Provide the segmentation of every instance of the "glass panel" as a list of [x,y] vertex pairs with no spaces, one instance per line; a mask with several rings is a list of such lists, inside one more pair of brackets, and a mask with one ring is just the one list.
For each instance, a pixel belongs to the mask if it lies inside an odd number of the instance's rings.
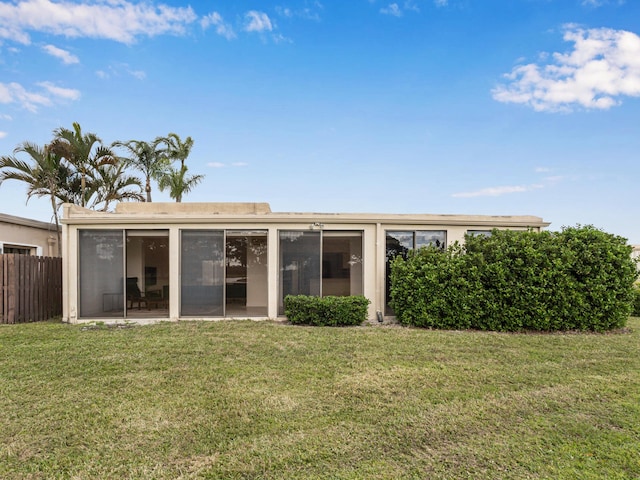
[[124,263],[123,230],[79,230],[79,317],[84,318],[117,317],[124,318]]
[[126,234],[128,238],[133,237],[168,237],[168,230],[156,230],[150,229],[148,230],[126,230]]
[[[31,255],[34,249],[27,247],[17,247],[7,246],[5,243],[4,249],[4,253],[9,254]],[[2,253],[1,249],[0,253]]]
[[322,296],[334,295],[339,296],[358,295],[363,293],[362,278],[362,232],[323,232],[322,257]]
[[390,288],[391,284],[390,277],[391,269],[390,264],[393,259],[399,255],[406,259],[409,251],[414,248],[414,231],[386,231],[386,258],[385,305],[385,314],[389,315],[393,315],[393,311],[389,305],[390,299]]
[[268,282],[267,259],[267,231],[243,231],[226,231],[226,278],[225,282],[226,298],[225,316],[266,316],[268,312]]
[[168,317],[169,311],[169,234],[168,230],[126,230],[126,267],[127,317]]
[[252,237],[263,237],[267,236],[267,230],[226,230],[226,236],[229,237],[237,236]]
[[280,258],[279,266],[280,276],[279,314],[284,314],[284,305],[283,300],[286,295],[320,295],[321,264],[320,259],[321,236],[320,232],[298,231],[281,231],[279,240],[280,246],[279,252]]
[[492,232],[491,230],[467,230],[467,234],[473,236],[491,236]]
[[433,246],[438,247],[444,249],[446,246],[446,230],[434,230],[432,231],[416,231],[416,249],[426,246]]
[[183,230],[181,234],[181,316],[200,316],[204,317],[224,315],[224,258],[225,248],[223,231],[209,230]]

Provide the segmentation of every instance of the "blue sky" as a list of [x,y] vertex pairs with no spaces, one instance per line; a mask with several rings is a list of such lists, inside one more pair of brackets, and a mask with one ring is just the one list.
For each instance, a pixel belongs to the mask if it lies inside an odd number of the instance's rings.
[[[184,201],[267,201],[274,211],[539,215],[559,229],[564,225],[590,224],[640,245],[640,2],[633,0],[310,0],[167,2],[126,0],[90,1],[13,0],[0,2],[0,154],[10,154],[23,140],[46,144],[54,129],[80,123],[84,131],[97,133],[106,143],[131,139],[148,140],[173,132],[196,142],[188,163],[190,171],[207,177]],[[33,199],[25,206],[25,186],[7,181],[0,186],[0,212],[44,220],[51,219],[48,201]],[[154,188],[154,201],[170,200]]]

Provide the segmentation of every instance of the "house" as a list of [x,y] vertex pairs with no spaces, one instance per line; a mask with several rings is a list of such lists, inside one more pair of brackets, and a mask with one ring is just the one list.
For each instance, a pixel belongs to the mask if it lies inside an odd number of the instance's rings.
[[60,256],[58,245],[58,238],[56,232],[56,226],[53,224],[6,214],[0,212],[0,254],[14,253],[41,256],[51,256],[55,257]]
[[73,205],[63,206],[63,320],[74,323],[88,321],[131,321],[142,322],[164,320],[242,318],[269,319],[284,318],[284,299],[287,294],[328,295],[364,295],[370,300],[369,319],[392,318],[393,312],[389,306],[389,262],[395,256],[425,245],[446,246],[456,241],[463,242],[465,234],[488,234],[492,228],[539,231],[550,224],[535,216],[485,216],[417,214],[273,213],[267,203],[119,203],[113,213],[96,212]]

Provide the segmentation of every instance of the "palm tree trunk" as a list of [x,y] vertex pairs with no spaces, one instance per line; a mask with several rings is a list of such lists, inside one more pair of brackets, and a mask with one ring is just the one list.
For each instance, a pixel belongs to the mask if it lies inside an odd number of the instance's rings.
[[62,256],[61,238],[61,234],[59,226],[59,220],[57,208],[54,195],[51,195],[51,204],[53,212],[55,223],[57,242],[57,252],[58,256]]
[[86,181],[86,176],[84,170],[82,171],[81,180],[81,206],[85,208],[85,201]]
[[147,177],[146,180],[146,184],[145,188],[146,194],[146,202],[152,203],[151,195],[151,192],[150,177]]

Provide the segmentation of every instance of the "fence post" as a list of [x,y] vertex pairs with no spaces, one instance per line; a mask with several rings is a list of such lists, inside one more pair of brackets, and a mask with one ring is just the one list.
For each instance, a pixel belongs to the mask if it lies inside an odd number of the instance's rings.
[[7,316],[6,309],[8,308],[7,297],[7,283],[6,260],[6,255],[0,255],[0,324],[7,323]]
[[16,276],[15,259],[15,255],[10,254],[8,260],[7,267],[8,273],[8,283],[7,302],[8,306],[7,311],[7,323],[14,324],[16,315],[16,305],[17,301],[16,296]]

